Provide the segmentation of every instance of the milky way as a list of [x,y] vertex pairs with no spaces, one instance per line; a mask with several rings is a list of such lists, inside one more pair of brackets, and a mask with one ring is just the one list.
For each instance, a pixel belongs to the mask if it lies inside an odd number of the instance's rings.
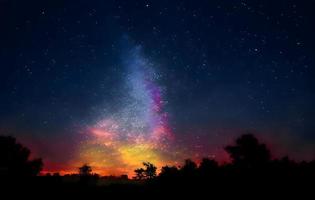
[[135,46],[127,51],[122,57],[122,66],[126,72],[123,78],[123,84],[119,89],[123,95],[118,101],[116,105],[117,109],[106,113],[107,109],[103,110],[96,123],[89,126],[87,130],[87,139],[80,148],[80,159],[92,165],[97,171],[111,173],[129,173],[143,162],[147,161],[152,162],[159,166],[167,163],[167,152],[174,138],[168,123],[168,114],[164,109],[166,102],[163,97],[163,90],[159,83],[160,75],[154,67],[154,64],[143,55],[140,46]]

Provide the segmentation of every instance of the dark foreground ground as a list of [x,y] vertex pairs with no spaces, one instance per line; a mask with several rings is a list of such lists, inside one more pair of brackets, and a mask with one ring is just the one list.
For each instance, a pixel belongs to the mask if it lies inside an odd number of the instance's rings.
[[315,187],[315,179],[312,177],[288,177],[279,178],[265,177],[243,177],[213,178],[208,180],[191,178],[183,180],[162,180],[158,179],[145,181],[125,181],[108,184],[99,184],[96,180],[90,181],[66,182],[59,177],[47,177],[19,178],[1,179],[1,197],[7,197],[2,199],[12,199],[16,197],[48,199],[49,198],[61,198],[65,197],[73,199],[76,198],[99,198],[104,199],[127,198],[147,199],[162,198],[171,198],[178,199],[182,198],[203,199],[217,199],[218,197],[243,198],[257,199],[262,197],[265,199],[282,198],[313,199]]

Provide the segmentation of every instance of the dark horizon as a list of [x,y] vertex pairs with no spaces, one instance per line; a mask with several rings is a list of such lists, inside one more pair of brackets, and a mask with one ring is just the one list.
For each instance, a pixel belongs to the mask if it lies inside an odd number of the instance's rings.
[[307,195],[312,191],[312,184],[309,184],[315,179],[315,160],[308,162],[295,162],[288,157],[284,157],[280,159],[272,159],[270,151],[265,144],[260,142],[253,134],[244,134],[236,138],[234,142],[224,148],[231,158],[231,162],[221,165],[214,159],[205,158],[198,164],[187,158],[182,166],[163,166],[159,172],[157,166],[149,162],[143,162],[142,167],[134,170],[135,175],[131,178],[126,175],[104,177],[93,172],[93,168],[87,164],[80,166],[76,174],[71,174],[62,176],[57,173],[41,176],[40,173],[43,168],[43,163],[41,158],[33,159],[29,158],[30,152],[27,148],[17,142],[15,138],[8,136],[0,136],[0,185],[2,189],[2,194],[6,194],[12,197],[18,192],[28,191],[26,196],[33,198],[42,197],[48,195],[70,195],[73,197],[87,195],[91,198],[95,196],[104,195],[104,197],[129,197],[146,198],[154,196],[169,195],[183,196],[190,195],[206,197],[210,197],[216,195],[224,196],[243,197],[248,197],[265,196],[278,194],[284,196],[298,195],[300,197]]

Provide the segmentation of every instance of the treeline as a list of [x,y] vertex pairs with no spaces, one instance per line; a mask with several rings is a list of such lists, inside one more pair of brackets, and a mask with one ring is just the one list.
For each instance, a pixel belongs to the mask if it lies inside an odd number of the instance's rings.
[[[162,167],[159,174],[157,174],[157,167],[153,164],[145,161],[142,168],[134,169],[135,176],[132,178],[138,182],[165,182],[165,184],[175,182],[183,183],[192,181],[201,182],[212,180],[220,181],[221,180],[238,180],[239,178],[251,180],[258,180],[267,179],[276,181],[278,180],[302,178],[305,179],[315,178],[315,161],[304,162],[297,162],[287,157],[279,159],[272,159],[270,151],[265,144],[259,142],[257,138],[251,134],[244,134],[235,140],[234,144],[224,147],[225,151],[230,155],[231,162],[220,165],[215,159],[204,158],[198,165],[193,161],[189,159],[185,161],[183,166],[166,166]],[[30,154],[30,150],[17,142],[15,138],[8,136],[0,136],[0,177],[30,177],[39,175],[43,167],[43,163],[41,159],[29,159]],[[93,173],[91,166],[86,164],[79,168],[77,176],[81,177],[81,179],[87,182],[92,176],[95,184],[99,176]],[[60,176],[57,174],[53,175],[47,174],[47,176],[52,177]],[[125,175],[123,179],[127,178]]]
[[279,159],[272,159],[270,151],[265,144],[259,142],[255,136],[251,134],[245,134],[236,139],[235,143],[225,147],[225,151],[230,155],[231,162],[220,165],[216,160],[207,158],[202,159],[202,160],[198,166],[193,160],[186,159],[183,166],[165,166],[161,168],[161,172],[157,175],[156,170],[157,169],[152,163],[143,163],[145,168],[140,168],[135,170],[136,177],[133,177],[137,180],[148,180],[157,179],[161,181],[170,182],[177,180],[181,181],[190,180],[188,181],[195,180],[204,181],[208,180],[225,179],[250,179],[257,180],[261,179],[278,180],[301,178],[309,178],[307,179],[315,178],[315,160],[307,162],[306,161],[298,162],[292,160],[288,157],[284,157]]

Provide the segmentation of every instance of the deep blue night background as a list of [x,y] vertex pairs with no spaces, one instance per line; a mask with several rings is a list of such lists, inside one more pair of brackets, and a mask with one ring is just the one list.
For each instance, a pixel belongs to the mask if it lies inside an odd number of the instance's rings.
[[251,131],[268,143],[275,155],[289,155],[298,160],[307,159],[315,159],[315,108],[314,51],[315,53],[314,32],[315,16],[313,11],[315,4],[314,0],[236,0],[232,1],[224,0],[147,1],[107,0],[38,1],[0,0],[0,131],[4,134],[12,134],[29,145],[34,153],[46,159],[50,169],[58,168],[52,163],[68,163],[75,153],[83,138],[82,133],[85,127],[93,124],[103,107],[120,107],[117,98],[123,94],[118,90],[125,72],[120,63],[126,58],[126,49],[140,45],[144,56],[154,63],[154,67],[159,73],[159,85],[163,90],[166,111],[169,116],[169,123],[175,138],[176,146],[185,150],[187,157],[197,157],[207,155],[215,156],[224,161],[221,148],[241,133]]

